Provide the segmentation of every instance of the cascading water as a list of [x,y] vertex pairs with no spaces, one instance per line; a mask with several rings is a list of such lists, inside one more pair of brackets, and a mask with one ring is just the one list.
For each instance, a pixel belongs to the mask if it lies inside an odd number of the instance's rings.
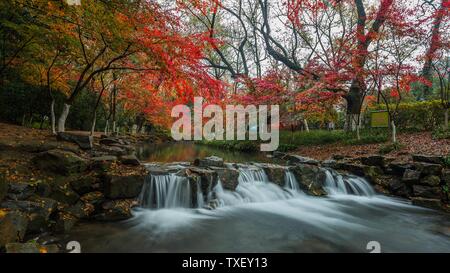
[[297,180],[294,175],[290,170],[286,170],[285,173],[285,186],[284,186],[286,189],[298,192],[300,191],[299,185]]
[[375,195],[375,192],[370,184],[364,179],[360,177],[348,176],[350,177],[345,177],[333,171],[326,170],[325,191],[330,195],[352,195],[367,196],[371,196]]
[[187,178],[178,176],[174,174],[170,174],[166,175],[152,175],[146,178],[139,200],[141,207],[148,208],[158,208],[156,209],[165,208],[187,208],[191,207],[191,189]]
[[239,176],[238,180],[239,184],[243,183],[260,182],[269,182],[269,180],[263,169],[259,168],[242,168],[240,169],[239,170]]

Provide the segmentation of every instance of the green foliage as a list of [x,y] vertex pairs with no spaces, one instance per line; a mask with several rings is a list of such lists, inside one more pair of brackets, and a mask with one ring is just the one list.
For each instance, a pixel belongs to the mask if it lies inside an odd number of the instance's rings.
[[447,165],[445,166],[450,167],[450,154],[448,155],[444,158],[444,165]]
[[[399,103],[398,114],[398,118],[396,122],[397,128],[401,131],[430,131],[435,129],[439,127],[443,123],[444,117],[444,110],[442,107],[440,100],[431,100],[433,101],[413,102]],[[370,111],[375,110],[386,110],[386,105],[380,104],[372,107],[366,112],[364,116],[366,120],[370,120]],[[395,108],[395,105],[390,105],[390,109]]]
[[450,130],[445,130],[441,127],[440,127],[433,131],[432,135],[434,139],[450,139]]
[[280,144],[286,144],[294,146],[306,146],[326,144],[335,143],[345,140],[349,135],[343,131],[338,130],[334,131],[318,130],[312,130],[308,132],[306,131],[297,131],[293,132],[289,131],[280,131]]
[[379,149],[379,153],[382,154],[387,154],[394,151],[398,151],[404,148],[405,146],[405,145],[398,142],[394,143],[392,143],[384,145]]
[[203,140],[205,141],[200,141],[196,143],[223,149],[240,151],[245,152],[250,152],[259,151],[259,144],[258,142],[246,140],[242,141],[216,141],[218,140],[209,141]]

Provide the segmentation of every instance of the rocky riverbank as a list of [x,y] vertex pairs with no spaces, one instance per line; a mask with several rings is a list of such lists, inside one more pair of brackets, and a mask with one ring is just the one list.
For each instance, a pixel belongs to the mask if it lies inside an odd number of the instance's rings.
[[135,198],[141,191],[147,172],[135,155],[135,146],[141,141],[152,141],[156,143],[166,141],[155,138],[151,139],[131,136],[93,138],[86,135],[65,133],[57,138],[27,129],[31,136],[18,132],[16,137],[9,136],[0,140],[0,252],[64,252],[65,236],[78,221],[117,221],[131,218],[131,208],[136,205]]

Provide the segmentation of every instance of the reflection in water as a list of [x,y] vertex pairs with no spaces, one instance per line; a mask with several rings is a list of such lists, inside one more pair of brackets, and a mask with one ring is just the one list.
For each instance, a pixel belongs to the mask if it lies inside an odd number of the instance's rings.
[[269,158],[263,153],[245,153],[216,148],[204,145],[197,145],[191,142],[173,142],[160,145],[150,144],[143,144],[137,147],[137,155],[141,161],[146,162],[186,162],[184,161],[192,162],[197,158],[202,158],[215,155],[222,158],[228,162],[235,162],[239,163],[244,162],[273,162],[273,160]]

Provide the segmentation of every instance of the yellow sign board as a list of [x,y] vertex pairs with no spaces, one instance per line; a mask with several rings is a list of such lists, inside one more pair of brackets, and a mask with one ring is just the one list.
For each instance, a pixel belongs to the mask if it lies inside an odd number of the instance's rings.
[[389,116],[387,111],[379,111],[375,112],[371,112],[371,127],[376,128],[374,127],[383,128],[389,127]]

